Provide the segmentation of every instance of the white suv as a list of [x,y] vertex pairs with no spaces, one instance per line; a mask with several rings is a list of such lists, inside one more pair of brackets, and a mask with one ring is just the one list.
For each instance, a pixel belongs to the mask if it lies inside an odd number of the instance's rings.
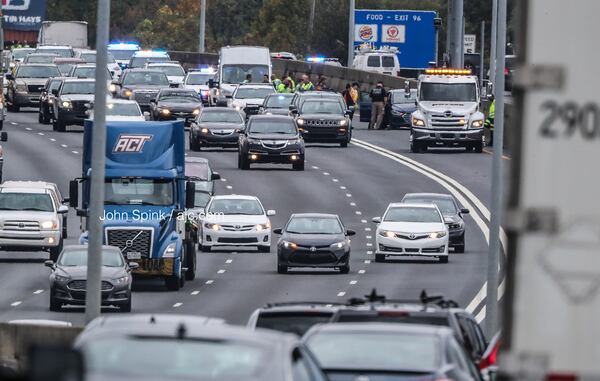
[[202,224],[202,238],[201,251],[209,251],[214,247],[229,247],[233,246],[256,247],[262,252],[269,252],[271,244],[271,224],[268,216],[275,216],[275,210],[266,211],[257,197],[251,196],[227,195],[225,196],[214,196],[205,208],[206,212],[205,218]]
[[50,251],[50,258],[55,262],[62,249],[63,239],[66,235],[66,213],[68,213],[68,206],[61,204],[66,201],[61,198],[58,188],[55,184],[44,182],[16,181],[7,181],[0,186],[0,250],[15,251]]
[[376,262],[383,262],[387,256],[436,257],[443,263],[448,263],[448,230],[443,217],[436,205],[428,204],[391,203],[382,217],[373,218],[373,222],[378,224],[376,235]]

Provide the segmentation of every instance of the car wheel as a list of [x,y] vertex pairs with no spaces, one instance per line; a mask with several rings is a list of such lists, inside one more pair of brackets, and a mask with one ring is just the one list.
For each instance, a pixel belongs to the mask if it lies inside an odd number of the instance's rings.
[[348,274],[350,271],[350,266],[348,263],[347,265],[343,266],[340,267],[340,273],[343,274]]
[[457,253],[464,253],[465,251],[465,246],[464,244],[461,244],[454,246],[454,252]]
[[185,280],[191,281],[195,279],[196,275],[196,254],[194,242],[190,240],[186,241],[185,248],[186,254],[185,252],[186,264],[187,270],[185,274]]
[[305,163],[303,159],[301,162],[295,163],[293,165],[293,169],[297,171],[304,171],[305,167]]
[[419,143],[413,141],[410,145],[410,151],[413,153],[420,153],[421,149],[419,148],[421,148]]
[[439,262],[442,263],[448,263],[449,257],[448,255],[444,256],[440,256],[439,258]]
[[287,274],[288,272],[288,267],[284,265],[280,265],[278,262],[277,268],[277,272],[280,274]]
[[120,306],[119,308],[119,312],[127,313],[131,312],[131,310],[132,298],[130,294],[129,298],[126,303]]
[[270,245],[268,246],[258,246],[258,251],[261,252],[269,253],[271,248]]
[[201,252],[211,252],[211,248],[210,246],[202,245],[200,247]]
[[375,262],[385,262],[385,255],[383,254],[375,254]]
[[56,298],[54,289],[51,289],[49,295],[50,293],[49,304],[49,310],[53,312],[57,312],[61,311],[62,307],[62,303],[59,302]]
[[483,151],[483,142],[481,141],[474,144],[473,149],[476,153],[482,153]]
[[63,245],[63,241],[61,238],[57,246],[50,248],[50,260],[57,262],[57,260],[62,250]]

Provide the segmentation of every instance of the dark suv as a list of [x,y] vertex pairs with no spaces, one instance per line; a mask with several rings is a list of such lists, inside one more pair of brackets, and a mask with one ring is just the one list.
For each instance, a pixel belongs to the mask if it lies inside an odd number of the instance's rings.
[[119,98],[129,99],[137,101],[142,111],[151,111],[151,102],[156,99],[157,95],[161,89],[170,87],[167,76],[161,70],[141,69],[126,69],[119,79],[119,82],[113,83],[110,87],[115,96]]
[[94,101],[95,85],[95,79],[85,79],[69,78],[64,80],[62,84],[58,90],[54,89],[52,93],[55,97],[53,108],[53,131],[65,132],[67,125],[83,125],[84,120],[88,118],[86,112],[90,103]]
[[238,168],[243,169],[249,169],[251,163],[275,163],[292,164],[294,170],[304,171],[305,148],[304,141],[299,131],[293,118],[285,116],[263,115],[256,115],[251,117],[246,128],[240,135],[239,140]]
[[303,135],[306,142],[333,143],[339,143],[341,147],[346,147],[351,139],[351,128],[350,111],[343,108],[337,100],[333,99],[313,99],[309,98],[300,104],[299,109],[291,111],[298,116],[296,120],[298,127],[302,129]]
[[45,85],[41,93],[40,97],[40,101],[38,113],[38,122],[41,124],[49,124],[53,118],[53,108],[56,98],[52,91],[60,88],[65,77],[54,77],[47,80]]

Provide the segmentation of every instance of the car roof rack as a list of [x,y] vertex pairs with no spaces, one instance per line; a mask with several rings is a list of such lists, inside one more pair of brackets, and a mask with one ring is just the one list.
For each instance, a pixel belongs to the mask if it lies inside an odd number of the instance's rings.
[[449,299],[445,299],[443,295],[428,295],[426,290],[422,290],[419,296],[419,299],[389,299],[384,295],[378,294],[375,288],[369,294],[364,296],[364,298],[353,298],[349,299],[347,305],[352,306],[381,303],[382,304],[390,303],[395,304],[420,304],[425,307],[430,306],[437,306],[444,309],[453,308],[459,308],[459,305],[453,300]]
[[284,306],[305,305],[325,306],[329,305],[334,306],[343,306],[344,304],[345,303],[335,302],[313,301],[290,301],[286,302],[279,302],[269,303],[265,304],[263,308],[268,308]]

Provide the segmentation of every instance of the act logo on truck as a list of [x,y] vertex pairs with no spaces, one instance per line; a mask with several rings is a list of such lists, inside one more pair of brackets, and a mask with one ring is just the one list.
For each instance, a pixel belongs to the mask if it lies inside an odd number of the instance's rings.
[[28,10],[30,6],[31,0],[2,0],[2,4],[3,10],[12,10],[21,11]]
[[142,151],[145,143],[153,139],[153,135],[149,134],[120,134],[118,139],[113,149],[114,154],[115,153],[143,152]]

